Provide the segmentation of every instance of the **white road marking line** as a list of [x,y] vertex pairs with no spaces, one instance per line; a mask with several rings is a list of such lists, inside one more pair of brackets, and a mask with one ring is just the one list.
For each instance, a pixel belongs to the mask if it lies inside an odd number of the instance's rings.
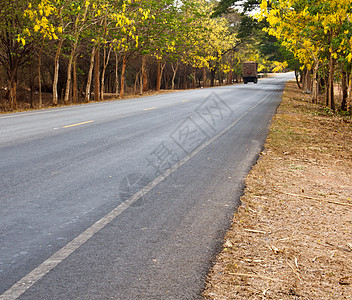
[[158,108],[156,107],[150,107],[152,108],[147,108],[143,110],[145,111],[152,110]]
[[16,299],[38,281],[46,274],[54,268],[76,250],[90,239],[94,235],[110,223],[140,198],[147,194],[150,191],[157,185],[196,155],[224,134],[238,123],[256,107],[266,100],[273,92],[271,92],[260,101],[254,105],[240,117],[222,131],[206,142],[197,148],[183,159],[167,170],[162,174],[127,200],[122,203],[99,220],[62,248],[20,280],[0,296],[0,300],[9,300]]

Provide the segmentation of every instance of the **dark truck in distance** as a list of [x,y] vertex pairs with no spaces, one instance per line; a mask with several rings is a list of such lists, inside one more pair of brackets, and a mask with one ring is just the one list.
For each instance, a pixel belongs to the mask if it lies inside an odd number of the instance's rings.
[[258,64],[256,62],[250,61],[248,61],[243,63],[243,78],[244,84],[247,84],[249,82],[253,82],[256,84],[258,81],[258,77],[257,68]]

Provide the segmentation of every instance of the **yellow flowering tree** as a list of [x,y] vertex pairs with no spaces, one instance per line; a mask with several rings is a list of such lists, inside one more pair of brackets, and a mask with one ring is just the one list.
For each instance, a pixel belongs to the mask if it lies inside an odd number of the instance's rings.
[[17,90],[18,72],[19,68],[25,64],[30,54],[32,49],[30,44],[22,44],[23,34],[23,29],[27,27],[30,21],[23,14],[23,10],[27,7],[27,2],[23,0],[2,0],[0,7],[0,63],[6,72],[8,83],[8,98],[11,110],[17,109]]
[[42,105],[41,70],[41,59],[45,41],[46,39],[51,40],[58,40],[58,35],[62,34],[62,26],[56,26],[52,22],[52,16],[56,14],[57,12],[56,8],[50,0],[42,0],[35,6],[31,3],[28,4],[28,8],[24,12],[24,16],[29,18],[31,21],[31,26],[23,29],[23,33],[17,37],[24,46],[28,38],[35,36],[39,36],[40,43],[40,47],[38,55],[38,75],[39,97],[39,109]]
[[352,0],[316,0],[312,1],[304,0],[263,0],[261,3],[261,17],[267,19],[269,26],[266,30],[272,35],[276,36],[286,48],[293,52],[294,54],[307,69],[313,71],[313,102],[317,101],[318,88],[317,73],[322,67],[327,66],[326,102],[330,108],[335,109],[334,92],[334,84],[335,68],[337,60],[351,62],[352,58],[351,49],[351,34]]
[[203,83],[205,83],[205,69],[207,68],[211,70],[211,85],[214,85],[215,72],[219,69],[229,71],[230,67],[223,59],[224,55],[235,47],[237,41],[234,33],[229,30],[230,26],[226,19],[221,17],[212,18],[211,15],[215,5],[203,0],[198,0],[193,3],[197,6],[191,10],[192,21],[189,24],[189,30],[186,34],[186,39],[188,42],[186,48],[186,54],[183,59],[184,62],[190,64],[193,68],[194,72],[193,76],[193,80],[195,80],[195,70],[199,68],[203,68]]

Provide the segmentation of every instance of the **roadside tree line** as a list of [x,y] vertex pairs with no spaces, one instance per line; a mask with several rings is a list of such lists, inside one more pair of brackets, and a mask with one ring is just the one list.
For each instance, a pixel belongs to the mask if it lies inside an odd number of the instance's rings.
[[53,105],[105,100],[106,96],[123,98],[127,91],[142,94],[149,89],[181,89],[210,86],[217,84],[237,82],[241,80],[242,62],[248,60],[259,61],[259,71],[266,72],[273,70],[278,71],[285,69],[286,64],[274,62],[258,48],[259,43],[255,33],[257,29],[242,27],[250,18],[232,9],[220,15],[213,12],[218,8],[218,2],[202,0],[18,0],[0,0],[0,83],[5,106],[12,110],[17,108],[18,99],[23,100],[25,91],[31,107],[42,107],[44,91],[47,100],[48,94],[52,95],[50,102]]
[[[171,66],[172,74],[169,87],[175,88],[176,73],[183,67],[183,87],[187,87],[186,81],[191,81],[192,86],[196,86],[196,71],[203,69],[203,82],[206,81],[206,69],[210,71],[212,86],[217,71],[232,75],[234,67],[228,63],[233,57],[229,54],[236,46],[235,31],[224,17],[211,18],[214,5],[204,0],[189,1],[157,0],[36,0],[31,1],[17,0],[2,0],[0,11],[1,40],[0,61],[3,68],[6,72],[9,104],[11,109],[16,109],[19,72],[28,72],[29,88],[39,92],[38,107],[42,106],[42,85],[45,80],[45,89],[52,91],[52,104],[57,106],[60,94],[64,104],[79,101],[79,95],[83,96],[85,102],[89,102],[93,93],[95,100],[103,100],[105,91],[112,91],[120,97],[124,96],[126,85],[126,71],[129,67],[133,68],[134,75],[129,77],[129,82],[134,81],[134,87],[138,89],[140,94],[150,86],[158,90],[162,87],[163,73],[167,64]],[[147,67],[152,65],[154,81],[150,83]],[[108,76],[108,88],[106,82]]]
[[[265,18],[268,23],[266,31],[277,38],[285,48],[292,52],[301,65],[301,69],[303,89],[312,94],[312,101],[317,103],[320,95],[324,98],[324,103],[333,110],[339,109],[343,111],[352,110],[352,0],[261,0],[261,12],[258,16],[259,20]],[[342,96],[340,103],[336,103],[336,92],[334,88],[336,82],[340,84]]]

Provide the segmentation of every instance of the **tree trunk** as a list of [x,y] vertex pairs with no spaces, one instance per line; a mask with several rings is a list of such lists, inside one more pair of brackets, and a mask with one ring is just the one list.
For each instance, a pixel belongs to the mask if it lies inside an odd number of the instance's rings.
[[87,103],[90,101],[91,89],[92,78],[94,65],[94,61],[96,49],[96,47],[93,47],[91,55],[90,64],[90,66],[88,74],[86,89],[85,98],[85,102]]
[[14,77],[13,79],[13,75],[12,74],[9,80],[9,95],[10,105],[10,109],[13,110],[17,109],[16,89],[16,83]]
[[134,94],[137,94],[137,84],[139,80],[140,82],[140,75],[141,71],[140,71],[135,75],[134,90]]
[[184,69],[183,80],[183,89],[186,90],[187,88],[187,67],[188,66],[184,65]]
[[172,65],[173,75],[172,80],[172,84],[171,89],[174,90],[175,85],[174,81],[175,81],[176,74],[180,63],[178,62],[177,62],[175,67],[173,63],[170,65]]
[[306,71],[308,70],[304,69],[301,74],[301,81],[303,92],[307,91],[306,90]]
[[313,103],[317,103],[318,97],[318,86],[319,88],[317,77],[317,73],[319,69],[319,62],[318,60],[315,64],[313,72],[313,79],[312,86],[313,84],[312,101]]
[[105,78],[106,69],[109,63],[111,53],[112,49],[112,46],[110,46],[107,57],[106,56],[106,51],[104,47],[104,63],[101,78],[101,101],[103,101],[104,100]]
[[121,80],[120,94],[120,98],[123,98],[124,96],[124,89],[125,79],[125,75],[127,60],[125,54],[123,57],[122,63]]
[[163,83],[164,81],[164,85],[165,89],[168,89],[169,85],[169,81],[170,79],[168,75],[167,77],[165,73],[163,77],[162,78]]
[[8,79],[9,89],[9,95],[10,109],[12,110],[16,110],[17,108],[17,65],[15,61],[9,68],[7,71],[8,76],[9,80]]
[[118,96],[119,85],[118,70],[118,64],[119,60],[118,58],[118,54],[115,50],[115,93],[117,98]]
[[31,78],[29,83],[30,93],[30,107],[33,108],[34,108],[35,104],[34,106],[34,79]]
[[196,87],[196,68],[193,67],[192,73],[193,81],[192,86],[193,84],[193,89],[197,88]]
[[348,101],[347,108],[352,114],[352,72],[351,72],[349,77],[349,81],[348,96]]
[[79,37],[83,28],[82,24],[80,28],[79,23],[81,21],[87,20],[86,19],[87,13],[89,8],[89,4],[86,3],[84,13],[82,17],[82,19],[80,14],[77,15],[74,24],[75,29],[74,34],[74,41],[71,53],[69,58],[69,62],[67,70],[67,78],[65,95],[64,100],[64,104],[68,104],[70,93],[71,82],[72,74],[72,66],[74,57],[76,53],[76,51],[78,44]]
[[73,103],[78,103],[78,88],[77,71],[77,55],[74,56],[73,65],[73,83],[72,87],[73,91],[73,95],[72,99]]
[[[73,102],[73,80],[71,80],[70,97],[69,95],[69,104],[72,104]],[[72,74],[73,72],[73,64],[72,66]]]
[[342,73],[342,84],[341,82],[342,88],[342,96],[341,109],[342,111],[346,111],[347,110],[347,106],[348,90],[348,79],[347,72],[343,70]]
[[227,85],[233,84],[232,83],[232,70],[230,70],[227,75]]
[[334,75],[335,61],[331,53],[330,54],[329,73],[329,81],[328,88],[329,86],[328,95],[328,99],[329,107],[333,110],[335,110],[334,91]]
[[303,92],[306,92],[308,88],[307,75],[308,70],[306,69],[304,69],[302,73],[302,84]]
[[144,83],[145,71],[146,59],[145,55],[142,55],[142,63],[141,67],[140,82],[140,90],[139,94],[142,95],[143,95]]
[[72,68],[73,60],[76,50],[77,45],[77,41],[75,41],[73,48],[72,48],[67,69],[67,77],[65,95],[64,100],[64,104],[67,105],[69,101],[70,92],[72,73]]
[[203,88],[206,88],[206,69],[207,68],[203,67]]
[[215,70],[213,69],[211,69],[211,73],[210,82],[211,80],[210,86],[213,87],[214,87],[215,81]]
[[147,91],[149,90],[148,83],[148,77],[147,68],[145,65],[143,76],[143,91]]
[[310,70],[306,70],[306,75],[305,73],[306,77],[305,81],[306,83],[306,93],[309,94],[312,92],[312,87],[311,72]]
[[12,100],[13,98],[12,103],[13,104],[12,109],[16,110],[18,108],[17,105],[17,79],[14,79],[12,85]]
[[295,76],[297,85],[299,89],[302,89],[299,79],[299,74],[297,70],[295,70]]
[[161,77],[160,72],[161,74],[160,60],[157,60],[157,76],[156,74],[157,78],[156,87],[156,91],[159,91],[160,89],[161,81]]
[[329,77],[327,76],[325,84],[325,104],[328,108],[329,106],[329,92],[330,90],[329,83],[330,85],[329,81]]
[[56,52],[54,66],[55,64],[54,70],[53,89],[53,105],[56,106],[58,105],[58,92],[57,88],[58,84],[59,68],[59,59],[63,41],[62,37],[59,41],[58,48]]
[[100,97],[100,52],[98,48],[97,51],[95,53],[95,57],[94,76],[94,101],[96,101],[96,102],[101,100]]
[[164,66],[165,68],[166,63],[161,63],[161,62],[159,59],[157,62],[157,80],[156,91],[160,91],[161,86],[161,82],[163,74]]
[[40,50],[39,49],[38,64],[38,80],[39,96],[39,100],[38,107],[41,108],[42,108],[42,91],[41,74],[41,58],[42,52],[44,45],[44,38],[43,38]]

